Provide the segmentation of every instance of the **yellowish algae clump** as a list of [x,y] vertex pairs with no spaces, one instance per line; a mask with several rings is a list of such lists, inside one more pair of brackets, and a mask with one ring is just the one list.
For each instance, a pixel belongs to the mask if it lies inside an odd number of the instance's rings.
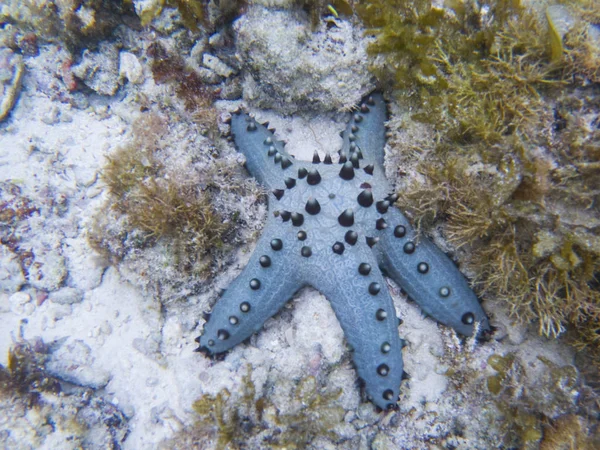
[[[437,227],[456,250],[465,268],[473,275],[476,290],[481,296],[506,302],[513,316],[525,322],[537,321],[540,334],[556,337],[571,328],[575,347],[600,355],[600,293],[597,276],[600,265],[600,184],[600,98],[597,94],[600,70],[600,33],[596,26],[600,21],[600,3],[590,0],[568,0],[557,4],[549,2],[524,7],[519,0],[446,1],[443,8],[434,7],[430,0],[372,0],[357,5],[357,11],[374,39],[369,51],[375,56],[373,69],[382,82],[394,85],[402,114],[389,125],[396,132],[390,143],[398,174],[413,174],[400,180],[398,205],[407,211],[423,231]],[[426,130],[416,142],[401,137],[419,127]]]

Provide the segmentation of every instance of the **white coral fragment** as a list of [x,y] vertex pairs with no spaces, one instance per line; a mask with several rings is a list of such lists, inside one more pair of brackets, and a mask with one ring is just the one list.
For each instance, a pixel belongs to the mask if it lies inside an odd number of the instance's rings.
[[16,102],[21,86],[22,78],[25,71],[22,56],[14,53],[13,51],[7,48],[0,48],[0,122],[6,119]]

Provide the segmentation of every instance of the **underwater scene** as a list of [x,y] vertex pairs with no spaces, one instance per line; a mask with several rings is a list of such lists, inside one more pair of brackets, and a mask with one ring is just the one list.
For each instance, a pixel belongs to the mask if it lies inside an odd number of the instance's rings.
[[219,449],[428,450],[497,449],[588,450],[600,448],[600,1],[591,0],[0,0],[0,449]]

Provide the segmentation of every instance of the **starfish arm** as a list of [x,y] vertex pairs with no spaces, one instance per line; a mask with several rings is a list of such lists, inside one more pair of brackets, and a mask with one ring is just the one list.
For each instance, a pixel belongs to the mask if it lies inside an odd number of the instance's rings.
[[284,142],[276,140],[272,132],[264,125],[257,122],[249,115],[240,112],[232,114],[231,129],[237,148],[246,157],[246,166],[251,175],[268,189],[280,188],[287,177],[294,177],[298,169],[296,160],[284,150]]
[[288,244],[295,236],[295,230],[284,231],[280,229],[275,232],[275,223],[270,221],[271,228],[264,231],[248,264],[241,274],[236,278],[218,301],[204,326],[203,334],[197,341],[200,346],[198,350],[213,355],[225,352],[246,339],[261,328],[266,320],[278,312],[281,308],[303,285],[293,264],[289,264],[292,250]]
[[349,159],[355,150],[360,150],[359,157],[361,156],[366,161],[360,166],[375,163],[382,167],[384,163],[385,129],[384,124],[387,119],[387,107],[385,102],[381,93],[373,93],[363,99],[356,112],[353,113],[345,131],[342,133],[343,145],[340,155],[345,153]]
[[372,251],[365,243],[359,243],[353,246],[347,246],[341,255],[333,252],[320,258],[320,268],[311,270],[310,284],[326,296],[330,302],[351,349],[358,376],[363,380],[367,394],[377,406],[386,409],[396,404],[403,374],[402,347],[403,343],[398,334],[398,321],[393,303]]
[[391,208],[386,217],[389,226],[382,234],[378,257],[383,270],[420,306],[424,313],[444,324],[453,328],[461,334],[469,336],[473,334],[473,329],[476,322],[480,323],[480,333],[489,331],[489,321],[477,298],[456,266],[441,250],[428,240],[422,237],[416,242],[416,235],[405,216],[397,208]]

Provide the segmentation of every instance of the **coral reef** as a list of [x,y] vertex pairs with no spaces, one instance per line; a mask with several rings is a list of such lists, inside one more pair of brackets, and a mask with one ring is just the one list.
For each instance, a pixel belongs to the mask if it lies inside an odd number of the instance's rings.
[[17,248],[23,231],[21,226],[23,221],[34,214],[39,212],[39,207],[29,198],[23,194],[21,188],[17,185],[9,181],[0,182],[0,241],[4,245],[8,245],[13,251]]
[[[597,79],[599,46],[593,32],[600,13],[597,1],[563,2],[569,19],[557,54],[557,28],[549,26],[543,13],[522,5],[519,1],[449,2],[446,9],[435,8],[429,0],[413,1],[362,1],[357,11],[375,40],[368,51],[377,57],[373,68],[382,80],[397,87],[399,105],[406,113],[391,126],[397,133],[391,144],[398,174],[411,176],[400,179],[399,202],[424,230],[439,229],[474,275],[479,293],[506,302],[514,316],[524,321],[537,320],[542,335],[559,336],[570,324],[576,332],[575,346],[600,352],[600,296],[596,281],[600,261],[598,199],[600,120]],[[419,141],[407,143],[402,134],[419,125],[428,130]],[[565,15],[559,11],[551,21],[551,25]]]
[[[27,283],[35,288],[47,291],[57,289],[63,284],[67,274],[64,257],[61,253],[56,235],[49,232],[47,236],[31,237],[29,233],[31,225],[27,222],[31,218],[40,216],[42,206],[33,202],[31,198],[23,194],[19,186],[11,182],[1,182],[0,187],[0,242],[2,246],[4,257],[8,258],[7,264],[2,271],[3,275],[2,290],[12,293],[17,292],[21,286]],[[50,208],[45,208],[47,213],[53,214]]]
[[118,80],[119,66],[119,54],[115,45],[104,42],[100,42],[97,52],[84,51],[80,62],[71,68],[72,73],[88,87],[99,94],[104,95],[111,96],[115,94],[119,86]]
[[6,0],[0,7],[0,23],[14,24],[22,33],[31,32],[36,36],[48,41],[63,41],[71,51],[86,47],[93,46],[101,40],[110,36],[117,26],[124,23],[134,26],[138,20],[130,0],[117,1],[107,0]]
[[3,247],[3,253],[10,261],[9,265],[5,266],[3,272],[7,284],[3,290],[9,291],[15,291],[26,282],[33,287],[45,291],[55,290],[62,286],[67,276],[67,270],[61,248],[59,234],[46,228],[47,234],[43,236],[30,233],[32,227],[30,220],[34,217],[39,219],[41,215],[46,215],[51,217],[58,212],[52,209],[57,206],[52,200],[48,198],[48,204],[42,205],[36,203],[30,198],[22,193],[21,187],[14,183],[9,181],[0,183],[0,242]]
[[[526,266],[537,260],[522,257],[530,247],[540,263],[565,268],[576,284],[591,256],[580,249],[593,244],[597,233],[595,156],[597,152],[597,2],[590,0],[529,1],[524,12],[514,0],[502,2],[509,13],[500,20],[499,0],[431,2],[440,9],[426,15],[423,0],[396,4],[383,17],[391,22],[401,14],[425,17],[402,44],[415,55],[405,60],[409,81],[396,93],[393,60],[404,52],[396,47],[367,59],[366,48],[381,37],[365,31],[344,0],[329,2],[319,0],[171,1],[144,27],[133,10],[162,0],[0,0],[0,45],[12,69],[18,59],[26,69],[17,103],[0,126],[0,372],[0,442],[9,448],[157,448],[164,439],[164,448],[295,448],[343,449],[540,447],[545,448],[597,448],[598,357],[565,345],[567,340],[538,337],[536,323],[529,327],[507,316],[506,302],[488,288],[484,305],[498,331],[482,346],[425,317],[392,280],[384,279],[402,323],[404,369],[412,376],[403,382],[397,409],[380,413],[362,395],[344,333],[326,297],[311,288],[304,289],[244,345],[235,346],[219,363],[192,352],[202,316],[248,263],[267,216],[267,195],[242,168],[243,157],[235,151],[225,119],[244,97],[259,121],[268,120],[278,128],[272,139],[290,141],[284,150],[302,160],[341,147],[344,115],[375,83],[366,66],[372,63],[392,108],[385,165],[388,180],[403,194],[423,190],[422,197],[399,199],[443,251],[450,252],[470,278],[479,274],[471,261],[487,243],[494,244],[517,211],[515,250]],[[192,242],[202,226],[195,214],[207,210],[222,220],[220,237],[202,235]],[[578,339],[576,314],[566,313],[564,337]],[[553,308],[562,311],[567,291],[558,290]],[[508,51],[503,46],[516,35],[526,36]],[[396,31],[403,34],[412,19],[397,21]],[[441,37],[448,64],[435,51]],[[477,237],[486,220],[492,221],[487,236]],[[351,2],[359,13],[372,2]],[[183,7],[202,4],[201,14]],[[173,202],[179,207],[162,207],[157,200]],[[435,193],[429,211],[426,194]],[[533,319],[540,306],[531,302]],[[449,242],[449,229],[459,240]]]
[[289,12],[251,7],[245,15],[234,23],[237,43],[237,50],[245,72],[243,84],[245,100],[256,107],[269,108],[284,114],[306,111],[350,110],[364,95],[373,89],[367,67],[363,62],[366,58],[366,43],[356,35],[350,23],[342,20],[335,22],[335,26],[328,27],[322,22],[313,33],[309,24],[300,17],[290,22]]

